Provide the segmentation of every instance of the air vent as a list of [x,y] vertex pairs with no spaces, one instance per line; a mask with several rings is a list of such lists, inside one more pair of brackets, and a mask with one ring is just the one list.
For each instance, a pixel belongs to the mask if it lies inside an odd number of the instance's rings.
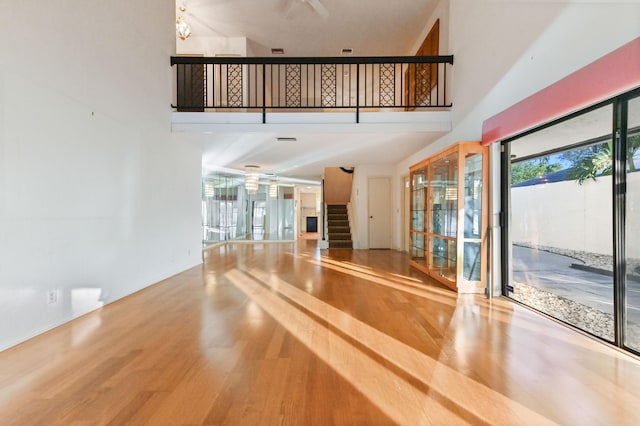
[[344,55],[351,55],[353,53],[353,49],[351,48],[344,48],[341,50],[341,54]]
[[277,141],[284,141],[293,142],[297,141],[297,138],[293,137],[277,137]]
[[271,51],[272,54],[276,54],[280,55],[284,54],[284,49],[282,48],[272,48]]

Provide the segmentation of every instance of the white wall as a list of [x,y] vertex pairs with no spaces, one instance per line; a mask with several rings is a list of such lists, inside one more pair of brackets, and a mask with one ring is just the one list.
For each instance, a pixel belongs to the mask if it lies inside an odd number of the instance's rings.
[[586,180],[582,186],[574,181],[568,181],[539,185],[511,188],[511,208],[512,224],[509,229],[511,238],[514,243],[524,243],[610,255],[612,254],[611,176],[598,178],[596,182]]
[[243,56],[247,56],[247,37],[199,37],[193,35],[185,40],[178,39],[176,48],[178,54],[198,54],[206,56],[226,55]]
[[[603,176],[594,181],[589,179],[580,185],[575,181],[566,181],[547,184],[512,188],[511,193],[511,206],[512,224],[509,230],[511,238],[514,243],[522,242],[601,254],[612,255],[612,239],[611,176]],[[631,206],[640,205],[640,173],[633,173],[628,175],[627,203]],[[627,256],[640,260],[640,244],[629,244]],[[635,218],[628,218],[629,236],[639,235],[638,222]]]
[[[532,0],[444,0],[434,14],[427,26],[440,16],[442,28],[449,28],[448,49],[440,53],[455,55],[451,78],[453,130],[435,142],[398,163],[396,169],[397,181],[412,165],[459,141],[480,140],[483,121],[634,39],[640,35],[640,1],[610,2],[583,0],[538,1]],[[400,244],[401,220],[394,221],[394,244]],[[491,191],[499,191],[498,181]]]
[[174,53],[174,3],[164,0],[152,4],[141,0],[125,2],[47,2],[28,0],[4,4],[0,19],[0,194],[0,350],[200,263],[200,193],[201,147],[182,142],[170,134],[172,80],[168,57]]

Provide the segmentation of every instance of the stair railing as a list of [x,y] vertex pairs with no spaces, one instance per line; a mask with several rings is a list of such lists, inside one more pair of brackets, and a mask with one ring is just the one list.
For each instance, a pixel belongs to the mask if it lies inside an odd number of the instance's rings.
[[322,213],[321,211],[322,217],[322,221],[321,219],[322,227],[322,241],[326,241],[327,237],[326,231],[328,227],[327,220],[327,216],[326,211],[327,211],[324,192],[325,192],[325,182],[323,178],[322,180],[322,188],[321,195],[322,201],[321,199]]

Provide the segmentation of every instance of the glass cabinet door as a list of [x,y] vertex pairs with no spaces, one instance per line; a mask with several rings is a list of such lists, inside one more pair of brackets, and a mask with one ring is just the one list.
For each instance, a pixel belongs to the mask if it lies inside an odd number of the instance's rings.
[[424,234],[415,232],[412,232],[411,235],[412,246],[411,247],[411,256],[413,261],[419,265],[426,267],[426,257],[425,255],[426,251],[425,247],[426,239]]
[[433,163],[431,167],[431,177],[430,181],[431,195],[429,202],[429,216],[431,219],[429,232],[440,235],[450,237],[456,237],[457,223],[457,181],[458,167],[457,160],[458,154],[456,152]]
[[482,153],[470,153],[466,155],[464,165],[464,222],[463,275],[463,279],[470,281],[480,281],[481,277],[481,264],[480,260],[481,252],[482,222],[483,160]]
[[427,192],[427,176],[428,169],[426,165],[412,173],[411,180],[412,178],[411,209],[411,230],[425,232],[425,216]]
[[458,153],[455,152],[447,156],[433,162],[430,169],[430,194],[428,214],[430,227],[429,232],[433,235],[429,242],[429,270],[437,275],[455,281],[457,268],[456,243],[455,239],[457,234],[457,206],[458,190],[457,186],[458,164]]
[[433,236],[430,240],[429,265],[430,272],[431,272],[438,276],[443,277],[454,282],[456,281],[457,267],[457,245],[455,239]]
[[426,165],[411,172],[411,255],[413,262],[426,268],[426,224],[425,220],[427,193],[428,187],[428,168]]

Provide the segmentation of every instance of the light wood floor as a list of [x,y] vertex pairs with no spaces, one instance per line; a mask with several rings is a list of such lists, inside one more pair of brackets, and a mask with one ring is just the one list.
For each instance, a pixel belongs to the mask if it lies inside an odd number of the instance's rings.
[[506,300],[470,295],[460,297],[436,284],[424,284],[425,277],[409,269],[407,256],[391,251],[316,251],[316,241],[301,241],[296,244],[231,244],[211,249],[205,264],[158,284],[0,354],[0,425],[96,424],[189,424],[408,425],[499,424],[640,425],[640,362],[628,356]]

